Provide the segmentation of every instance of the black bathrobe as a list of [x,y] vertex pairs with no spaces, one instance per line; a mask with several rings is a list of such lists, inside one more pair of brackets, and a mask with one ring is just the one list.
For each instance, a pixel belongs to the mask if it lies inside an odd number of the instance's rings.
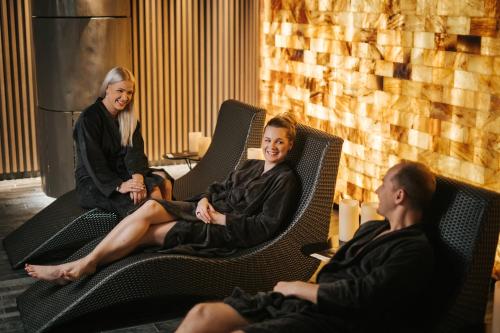
[[[144,143],[140,131],[140,126],[138,122],[133,135],[133,145],[125,147],[121,146],[121,139],[118,121],[111,116],[100,99],[83,111],[76,123],[73,134],[76,146],[76,167],[75,172],[76,188],[81,206],[85,208],[100,208],[115,212],[121,217],[125,216],[136,207],[128,194],[122,194],[116,191],[117,186],[131,178],[132,174],[139,173],[143,175],[145,184],[149,193],[153,187],[159,185],[164,181],[162,177],[151,173],[155,170],[148,167],[148,161],[144,151]],[[162,170],[168,179],[172,179],[167,173]]]
[[[177,222],[174,226],[166,235],[162,252],[169,252],[193,254],[204,256],[226,256],[232,254],[239,248],[251,247],[269,239],[288,223],[295,210],[299,193],[299,182],[295,173],[286,162],[282,162],[264,173],[264,161],[258,160],[247,160],[242,167],[230,173],[225,181],[213,183],[205,192],[187,201],[159,201],[167,211],[176,216]],[[216,211],[226,215],[226,226],[205,223],[198,219],[195,214],[197,203],[203,197],[207,198]]]
[[249,295],[237,287],[225,301],[253,323],[245,328],[244,332],[350,332],[413,332],[422,320],[419,313],[425,301],[424,295],[430,282],[434,263],[432,248],[420,225],[415,225],[383,235],[371,241],[376,235],[389,228],[388,222],[371,221],[362,225],[352,240],[342,246],[331,260],[320,272],[317,279],[319,286],[317,305],[295,297],[284,297],[281,293],[272,292]]

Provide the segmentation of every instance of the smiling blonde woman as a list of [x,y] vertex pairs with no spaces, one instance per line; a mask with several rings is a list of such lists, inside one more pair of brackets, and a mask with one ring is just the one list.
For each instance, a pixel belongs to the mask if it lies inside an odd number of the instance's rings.
[[73,136],[75,141],[77,160],[75,172],[76,188],[81,206],[85,208],[100,208],[117,213],[122,218],[126,216],[148,198],[171,200],[173,179],[164,171],[149,168],[147,158],[144,152],[144,143],[140,131],[140,126],[134,115],[135,80],[133,75],[128,69],[121,67],[115,67],[107,73],[101,85],[96,102],[83,111],[75,125]]

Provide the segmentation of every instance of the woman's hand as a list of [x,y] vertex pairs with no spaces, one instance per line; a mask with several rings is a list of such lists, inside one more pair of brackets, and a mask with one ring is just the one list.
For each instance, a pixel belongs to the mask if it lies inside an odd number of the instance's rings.
[[317,297],[319,288],[318,284],[309,283],[301,281],[294,281],[290,282],[280,281],[275,286],[273,289],[274,292],[278,292],[286,296],[294,296],[311,302],[317,305]]
[[213,209],[213,206],[212,208],[209,212],[211,223],[221,225],[226,225],[226,215],[220,213]]
[[131,192],[138,192],[145,191],[146,189],[144,183],[142,183],[132,178],[126,181],[121,183],[117,190],[121,193],[123,194]]
[[145,189],[141,191],[135,191],[129,192],[131,200],[135,203],[133,204],[136,205],[140,203],[146,199],[147,195],[147,190]]
[[196,213],[196,217],[206,223],[211,223],[211,217],[209,212],[212,210],[215,211],[212,206],[209,202],[207,198],[202,198],[198,203],[195,211]]

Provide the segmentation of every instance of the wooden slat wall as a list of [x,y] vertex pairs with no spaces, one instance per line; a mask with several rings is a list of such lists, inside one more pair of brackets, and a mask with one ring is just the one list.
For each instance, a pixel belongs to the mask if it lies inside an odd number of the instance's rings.
[[[160,164],[162,153],[187,149],[187,137],[189,131],[200,131],[210,136],[214,129],[219,106],[226,99],[233,98],[253,104],[258,104],[258,71],[259,1],[231,0],[176,0],[132,0],[132,11],[133,69],[138,81],[136,106],[145,140],[145,151],[153,164]],[[36,176],[39,172],[36,143],[35,113],[36,103],[33,63],[34,50],[32,49],[30,0],[14,1],[0,0],[0,180]]]
[[258,71],[259,1],[231,0],[173,0],[169,1],[155,0],[132,0],[133,70],[138,81],[136,107],[144,135],[146,152],[153,163],[160,163],[162,154],[168,151],[178,151],[187,149],[187,139],[189,131],[201,131],[206,135],[211,135],[214,129],[219,106],[224,100],[232,98],[254,104],[258,104]]
[[32,61],[31,28],[31,20],[29,0],[14,1],[6,0],[0,0],[0,180],[33,176],[37,174],[39,169],[37,158],[35,118],[35,105],[36,100]]

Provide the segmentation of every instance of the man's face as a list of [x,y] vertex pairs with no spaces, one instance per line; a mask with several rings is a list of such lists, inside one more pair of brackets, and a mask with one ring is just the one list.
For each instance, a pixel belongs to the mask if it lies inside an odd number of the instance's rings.
[[397,189],[393,181],[394,174],[395,176],[400,169],[396,166],[390,168],[384,177],[382,183],[376,191],[375,191],[378,196],[379,202],[377,213],[385,217],[393,210],[396,205],[395,200]]

